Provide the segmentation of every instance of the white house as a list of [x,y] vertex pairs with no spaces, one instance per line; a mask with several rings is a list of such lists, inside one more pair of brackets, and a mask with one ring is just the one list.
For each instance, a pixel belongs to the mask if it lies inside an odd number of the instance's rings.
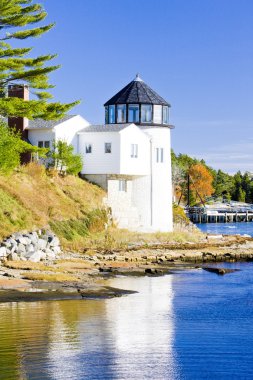
[[[137,75],[135,79],[105,103],[105,125],[91,125],[79,115],[72,116],[68,115],[59,121],[49,121],[41,120],[29,121],[18,118],[10,120],[9,124],[18,125],[24,137],[34,145],[51,148],[54,140],[63,140],[74,146],[74,152],[82,155],[84,164],[81,174],[86,179],[103,187],[107,192],[106,205],[111,208],[112,215],[119,227],[140,231],[169,231],[173,230],[172,213],[171,155],[170,132],[172,127],[169,123],[169,104],[146,84]],[[27,99],[27,88],[23,86],[14,87],[9,90],[13,93],[9,96],[22,96]]]
[[78,115],[66,115],[64,118],[58,121],[48,121],[39,119],[35,120],[30,120],[28,125],[26,129],[28,132],[28,139],[31,144],[41,147],[49,148],[53,148],[53,142],[58,140],[62,140],[74,146],[74,153],[79,153],[78,144],[78,137],[77,132],[88,126],[90,124],[82,116]]
[[[66,115],[65,117],[57,121],[37,119],[35,120],[28,120],[27,118],[17,117],[11,117],[7,120],[10,127],[14,127],[21,132],[22,138],[28,141],[33,145],[40,146],[38,147],[53,148],[53,141],[62,140],[73,145],[75,153],[78,153],[78,137],[77,132],[90,124],[80,115]],[[8,90],[8,96],[11,97],[23,98],[25,100],[29,100],[29,90],[27,85],[9,85]]]
[[85,178],[103,187],[107,192],[107,205],[112,209],[112,215],[120,227],[137,230],[148,231],[171,231],[173,227],[172,216],[171,156],[170,131],[172,127],[169,123],[169,104],[148,86],[138,76],[105,104],[105,125],[91,125],[78,132],[79,138],[79,152],[83,157],[84,163],[82,173]]

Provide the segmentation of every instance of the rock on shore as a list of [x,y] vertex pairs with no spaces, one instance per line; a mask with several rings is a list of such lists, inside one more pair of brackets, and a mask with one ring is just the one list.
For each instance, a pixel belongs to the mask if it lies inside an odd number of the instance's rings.
[[55,260],[57,256],[61,251],[59,238],[52,231],[48,230],[40,230],[27,233],[15,233],[3,240],[0,244],[0,260],[12,260],[19,261],[17,260],[27,261],[38,262],[42,260]]

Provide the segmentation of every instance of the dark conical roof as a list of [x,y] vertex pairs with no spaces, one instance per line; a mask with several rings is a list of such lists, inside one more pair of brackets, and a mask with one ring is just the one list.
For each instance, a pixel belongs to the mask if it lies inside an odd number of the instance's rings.
[[127,85],[115,95],[104,104],[104,106],[119,104],[150,104],[170,106],[171,105],[167,102],[146,84],[142,80],[137,74],[136,78]]

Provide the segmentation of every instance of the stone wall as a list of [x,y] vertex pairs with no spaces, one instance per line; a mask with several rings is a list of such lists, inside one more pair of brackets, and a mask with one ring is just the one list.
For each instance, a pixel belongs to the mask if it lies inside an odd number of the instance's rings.
[[60,246],[60,242],[58,238],[52,231],[48,230],[40,230],[27,233],[15,233],[8,237],[3,240],[0,244],[0,260],[17,260],[37,262],[44,260],[54,260],[61,251]]

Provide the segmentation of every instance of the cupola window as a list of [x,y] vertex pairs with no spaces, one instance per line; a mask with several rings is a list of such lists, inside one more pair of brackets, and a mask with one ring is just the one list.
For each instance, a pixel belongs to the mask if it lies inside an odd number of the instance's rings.
[[163,124],[169,124],[169,107],[167,106],[163,106]]
[[139,105],[137,104],[129,104],[128,107],[128,122],[137,122],[138,124],[139,120]]
[[141,107],[141,122],[144,123],[152,122],[152,105],[150,104],[142,104]]
[[115,123],[115,105],[109,105],[109,124],[114,123]]
[[123,105],[117,105],[117,123],[125,123],[126,121],[126,106],[125,104]]
[[162,124],[162,106],[160,105],[154,105],[153,107],[154,113],[153,118],[153,122],[156,124]]
[[105,109],[105,124],[108,124],[109,118],[108,110],[108,106],[106,106]]

